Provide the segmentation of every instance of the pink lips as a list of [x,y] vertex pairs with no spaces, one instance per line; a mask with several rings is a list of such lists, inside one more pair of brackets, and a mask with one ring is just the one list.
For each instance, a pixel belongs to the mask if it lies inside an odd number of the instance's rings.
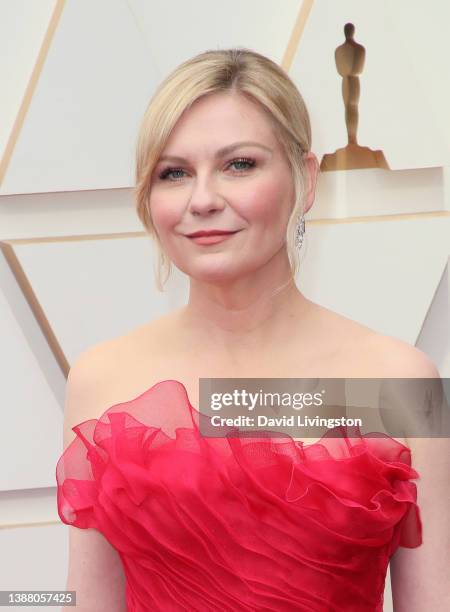
[[213,229],[211,230],[203,230],[189,234],[188,237],[211,236],[209,235],[219,235],[231,233],[235,233],[233,231],[221,230],[217,229]]
[[188,236],[190,240],[200,245],[206,245],[215,244],[224,241],[238,232],[212,232],[199,232],[192,236]]

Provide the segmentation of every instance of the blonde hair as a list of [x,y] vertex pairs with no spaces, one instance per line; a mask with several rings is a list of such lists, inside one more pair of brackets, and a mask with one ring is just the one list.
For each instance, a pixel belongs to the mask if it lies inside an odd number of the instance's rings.
[[272,60],[256,52],[242,47],[228,49],[205,51],[184,62],[165,78],[156,90],[145,112],[138,134],[136,149],[135,199],[138,216],[146,231],[156,242],[158,250],[158,263],[155,272],[157,289],[161,291],[171,272],[171,262],[163,250],[151,218],[149,203],[152,173],[171,133],[182,113],[201,97],[215,93],[225,92],[242,94],[262,107],[272,125],[291,167],[295,193],[295,202],[287,225],[286,236],[287,251],[293,278],[297,273],[299,266],[299,254],[295,244],[296,219],[303,213],[305,187],[308,183],[308,175],[303,157],[311,149],[311,131],[309,114],[301,94],[286,72]]

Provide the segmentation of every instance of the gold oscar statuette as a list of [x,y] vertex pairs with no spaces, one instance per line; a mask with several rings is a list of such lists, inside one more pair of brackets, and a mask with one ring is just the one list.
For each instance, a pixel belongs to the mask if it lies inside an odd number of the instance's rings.
[[355,27],[351,22],[344,25],[345,42],[335,49],[335,61],[338,73],[342,76],[342,93],[345,109],[345,118],[348,137],[348,143],[346,147],[338,149],[333,154],[325,154],[322,159],[320,167],[322,171],[371,168],[377,168],[390,169],[381,150],[373,150],[367,147],[361,146],[357,143],[358,111],[358,105],[360,94],[360,84],[359,75],[363,71],[365,59],[365,48],[354,40]]

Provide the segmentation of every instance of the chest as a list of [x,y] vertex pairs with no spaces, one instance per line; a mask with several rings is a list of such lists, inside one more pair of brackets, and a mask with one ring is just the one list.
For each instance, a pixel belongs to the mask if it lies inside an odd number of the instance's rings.
[[[220,353],[206,353],[200,348],[196,351],[186,352],[182,350],[164,350],[160,347],[149,354],[142,354],[138,360],[135,354],[129,354],[121,369],[121,377],[116,377],[113,386],[109,386],[109,404],[125,401],[137,396],[157,383],[166,380],[177,380],[184,385],[191,405],[199,411],[200,405],[200,378],[261,379],[273,378],[292,379],[316,379],[369,377],[370,363],[356,358],[350,350],[345,355],[334,347],[326,351],[317,352],[311,351],[307,357],[301,357],[301,351],[291,348],[266,354],[253,354],[239,360],[226,358]],[[306,444],[314,444],[327,430],[323,427],[318,435],[317,425],[287,430],[296,441],[302,441]],[[333,413],[327,414],[322,409],[321,416],[330,418]],[[382,423],[377,423],[377,432],[382,430]]]

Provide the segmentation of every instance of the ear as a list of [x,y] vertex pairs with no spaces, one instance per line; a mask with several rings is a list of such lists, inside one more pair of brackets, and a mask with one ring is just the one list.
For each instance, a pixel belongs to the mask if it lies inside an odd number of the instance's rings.
[[305,195],[304,206],[304,210],[305,214],[312,206],[315,198],[316,187],[320,165],[316,156],[313,152],[307,152],[304,157],[304,161],[307,172],[308,178],[308,186],[307,191]]

